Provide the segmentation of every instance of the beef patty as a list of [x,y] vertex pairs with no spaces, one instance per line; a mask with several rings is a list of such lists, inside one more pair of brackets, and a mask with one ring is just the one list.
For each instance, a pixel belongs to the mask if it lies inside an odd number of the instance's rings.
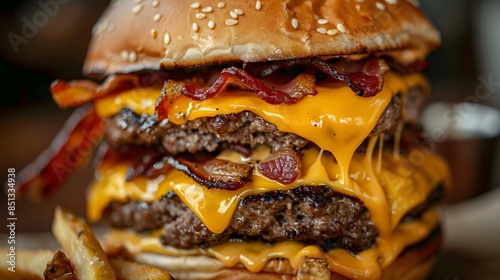
[[[273,124],[266,121],[252,112],[246,111],[237,114],[223,115],[207,118],[202,118],[190,121],[182,125],[177,125],[167,121],[157,122],[155,117],[151,115],[138,115],[128,108],[122,108],[118,114],[106,120],[106,139],[115,146],[131,144],[149,147],[161,145],[167,152],[173,155],[185,152],[193,153],[204,150],[213,153],[222,143],[230,143],[248,145],[252,148],[258,144],[265,144],[271,147],[273,151],[292,149],[298,150],[307,145],[310,141],[295,134],[281,131]],[[396,94],[380,118],[371,135],[375,135],[389,131],[394,128],[400,118],[402,102],[400,96]]]
[[212,233],[186,205],[174,194],[170,193],[159,200],[149,203],[138,201],[131,201],[124,203],[112,202],[104,212],[113,227],[122,228],[132,228],[139,232],[149,231],[164,227],[165,231],[160,239],[163,244],[183,248],[190,248],[194,246],[209,246],[223,243],[232,239],[259,240],[270,242],[276,242],[289,240],[298,241],[306,244],[322,246],[325,250],[336,247],[342,247],[354,252],[370,247],[378,233],[367,210],[359,200],[340,194],[325,186],[300,186],[287,191],[274,191],[249,196],[241,200],[230,224],[225,231],[220,234]]

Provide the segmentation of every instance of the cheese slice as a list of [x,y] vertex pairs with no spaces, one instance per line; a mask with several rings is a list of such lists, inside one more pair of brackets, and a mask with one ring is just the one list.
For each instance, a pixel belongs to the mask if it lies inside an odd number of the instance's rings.
[[[208,189],[196,183],[180,171],[173,170],[152,180],[140,177],[129,182],[125,181],[127,162],[105,161],[99,168],[89,194],[88,216],[93,221],[99,220],[103,211],[112,200],[125,202],[130,199],[146,201],[157,200],[170,191],[174,191],[180,198],[213,233],[221,233],[226,229],[240,200],[249,195],[275,190],[287,190],[300,185],[326,185],[338,192],[358,198],[364,202],[379,232],[376,245],[354,257],[344,250],[330,252],[326,255],[316,247],[305,247],[297,243],[280,243],[271,248],[256,246],[231,244],[232,247],[216,246],[202,252],[217,257],[229,267],[242,262],[252,271],[259,271],[269,258],[283,257],[289,259],[295,267],[303,256],[328,258],[334,271],[350,277],[375,280],[380,274],[380,268],[390,264],[409,242],[415,242],[424,237],[437,222],[435,218],[428,218],[434,222],[415,222],[418,226],[407,228],[400,221],[409,210],[424,202],[439,183],[449,184],[449,174],[446,163],[437,156],[418,147],[409,150],[407,155],[401,155],[397,152],[383,151],[381,144],[377,150],[377,137],[371,137],[365,155],[354,152],[373,129],[394,95],[399,93],[404,96],[409,88],[417,86],[428,88],[425,78],[419,74],[403,76],[389,71],[386,75],[383,90],[375,96],[366,98],[356,96],[346,85],[339,83],[319,83],[316,88],[319,93],[290,105],[271,105],[260,99],[252,91],[238,90],[225,91],[205,101],[195,101],[180,95],[172,100],[168,121],[179,125],[198,118],[249,111],[276,125],[279,130],[294,133],[314,142],[319,147],[306,149],[303,156],[301,177],[291,184],[280,184],[261,175],[256,168],[249,183],[237,191]],[[154,105],[160,94],[160,89],[136,89],[96,101],[96,110],[101,117],[112,116],[125,106],[140,114],[154,114]],[[269,149],[257,147],[251,158],[243,158],[235,152],[225,151],[219,157],[236,161],[253,163],[269,154]],[[417,153],[420,157],[418,162],[413,161]]]
[[163,231],[158,231],[152,234],[140,234],[127,230],[111,230],[104,238],[103,242],[105,246],[112,247],[121,246],[133,256],[142,253],[153,253],[171,256],[188,256],[205,255],[215,257],[227,267],[233,267],[240,263],[244,265],[249,271],[258,272],[262,270],[270,259],[281,258],[289,260],[291,267],[297,270],[302,257],[323,258],[329,260],[332,271],[353,279],[379,279],[383,268],[387,267],[402,253],[405,248],[426,238],[438,225],[438,212],[435,208],[431,208],[423,214],[421,219],[409,222],[401,223],[394,231],[393,235],[389,238],[377,238],[377,245],[358,254],[354,255],[343,249],[335,249],[325,252],[315,246],[306,246],[297,242],[288,241],[271,244],[257,241],[247,242],[231,242],[206,248],[198,248],[187,250],[183,250],[161,244],[158,237]]
[[[372,153],[364,155],[356,153],[350,167],[350,178],[355,189],[348,190],[336,180],[329,181],[328,178],[337,178],[340,171],[339,164],[335,162],[331,154],[321,153],[317,148],[309,148],[304,153],[302,177],[290,184],[281,184],[262,175],[256,169],[249,182],[243,188],[233,191],[218,189],[208,189],[196,183],[181,171],[173,170],[152,180],[140,177],[128,182],[125,180],[127,167],[131,163],[124,161],[105,161],[96,172],[96,177],[88,192],[88,216],[91,221],[99,220],[103,211],[112,200],[125,202],[129,199],[151,202],[159,199],[170,191],[174,191],[213,233],[222,233],[230,222],[240,200],[248,195],[275,190],[286,190],[303,185],[326,185],[339,192],[359,198],[363,201],[381,234],[390,234],[405,214],[416,206],[425,201],[437,185],[443,182],[443,174],[447,174],[447,166],[439,157],[432,155],[426,158],[422,165],[408,173],[409,159],[405,157],[396,158],[391,151],[383,151],[380,175],[376,174],[377,162],[372,160]],[[226,151],[221,158],[234,158],[241,156],[235,152]],[[376,137],[370,142],[375,143]]]

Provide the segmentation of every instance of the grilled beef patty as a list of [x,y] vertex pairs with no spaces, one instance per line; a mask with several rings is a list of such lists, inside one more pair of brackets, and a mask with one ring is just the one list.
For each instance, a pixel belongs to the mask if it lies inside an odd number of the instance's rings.
[[[237,114],[219,115],[209,118],[202,118],[190,121],[183,125],[178,125],[165,121],[158,123],[153,115],[138,115],[128,108],[122,108],[118,114],[106,120],[106,140],[116,146],[129,144],[150,147],[161,145],[167,152],[173,155],[185,152],[193,153],[204,150],[212,153],[223,143],[243,144],[253,147],[260,143],[270,146],[273,151],[292,149],[301,149],[311,141],[292,133],[282,132],[273,124],[266,121],[252,112],[246,111]],[[400,118],[401,106],[401,98],[398,94],[392,100],[379,120],[371,135],[375,135],[389,131],[394,127]]]
[[358,200],[333,191],[330,187],[322,186],[300,186],[287,191],[274,191],[249,196],[241,200],[230,224],[222,234],[213,234],[175,194],[170,193],[159,200],[149,203],[138,201],[130,201],[126,203],[112,202],[104,213],[113,227],[124,228],[132,228],[140,232],[152,230],[164,227],[166,232],[160,238],[162,243],[180,248],[189,248],[195,246],[209,246],[223,243],[232,239],[261,240],[272,242],[291,240],[311,244],[323,246],[327,249],[335,247],[341,247],[355,252],[370,247],[378,233],[374,225],[370,220],[370,216],[363,204]]

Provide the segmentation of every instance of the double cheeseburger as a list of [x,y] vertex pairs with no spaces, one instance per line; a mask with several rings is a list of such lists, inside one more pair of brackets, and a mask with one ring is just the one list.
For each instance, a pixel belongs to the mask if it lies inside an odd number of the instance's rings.
[[[101,81],[55,81],[52,87],[53,97],[62,108],[83,105],[69,128],[63,154],[76,155],[103,136],[96,160],[96,175],[88,194],[88,218],[94,222],[105,219],[112,228],[102,242],[109,255],[120,254],[135,261],[163,268],[179,279],[350,279],[424,279],[435,261],[441,240],[436,205],[448,186],[448,170],[444,161],[428,150],[418,125],[419,114],[430,87],[421,73],[427,66],[426,55],[440,44],[439,34],[418,7],[418,1],[402,0],[337,0],[177,1],[125,0],[113,2],[96,26],[84,69],[86,74]],[[60,153],[52,173],[42,185],[50,185],[67,172]]]

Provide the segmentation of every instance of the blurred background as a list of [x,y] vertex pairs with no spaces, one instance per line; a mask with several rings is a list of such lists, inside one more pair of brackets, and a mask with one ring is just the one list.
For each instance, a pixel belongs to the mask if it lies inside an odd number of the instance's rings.
[[[497,226],[492,229],[498,231],[500,210],[492,206],[500,203],[500,162],[500,112],[500,9],[500,0],[420,0],[421,6],[442,33],[443,47],[430,56],[431,67],[427,74],[433,86],[433,92],[428,109],[423,114],[423,123],[437,150],[448,158],[452,167],[455,189],[447,198],[445,229],[449,230],[443,257],[432,275],[431,279],[497,279],[500,274],[499,265],[500,240],[489,235],[480,235],[470,227],[469,220],[480,221]],[[82,78],[81,71],[93,26],[109,1],[97,0],[57,0],[27,1],[4,0],[0,2],[0,34],[2,38],[0,48],[0,76],[3,92],[0,97],[0,182],[6,181],[8,168],[15,168],[19,171],[50,145],[51,141],[70,114],[72,110],[59,110],[52,100],[48,88],[54,79],[68,80]],[[47,231],[50,227],[54,205],[59,204],[70,208],[80,215],[84,216],[84,201],[85,189],[92,175],[92,170],[88,167],[74,175],[57,195],[46,201],[36,204],[26,200],[17,199],[17,232],[30,232],[35,236],[40,229]],[[479,207],[483,212],[478,216],[470,216],[471,207]],[[3,227],[0,232],[0,246],[5,245],[5,231]],[[1,205],[6,205],[6,194],[0,193]],[[6,212],[3,208],[0,212],[0,220],[5,220]],[[477,250],[471,250],[469,246],[462,246],[469,241]],[[445,130],[446,136],[436,133]]]

